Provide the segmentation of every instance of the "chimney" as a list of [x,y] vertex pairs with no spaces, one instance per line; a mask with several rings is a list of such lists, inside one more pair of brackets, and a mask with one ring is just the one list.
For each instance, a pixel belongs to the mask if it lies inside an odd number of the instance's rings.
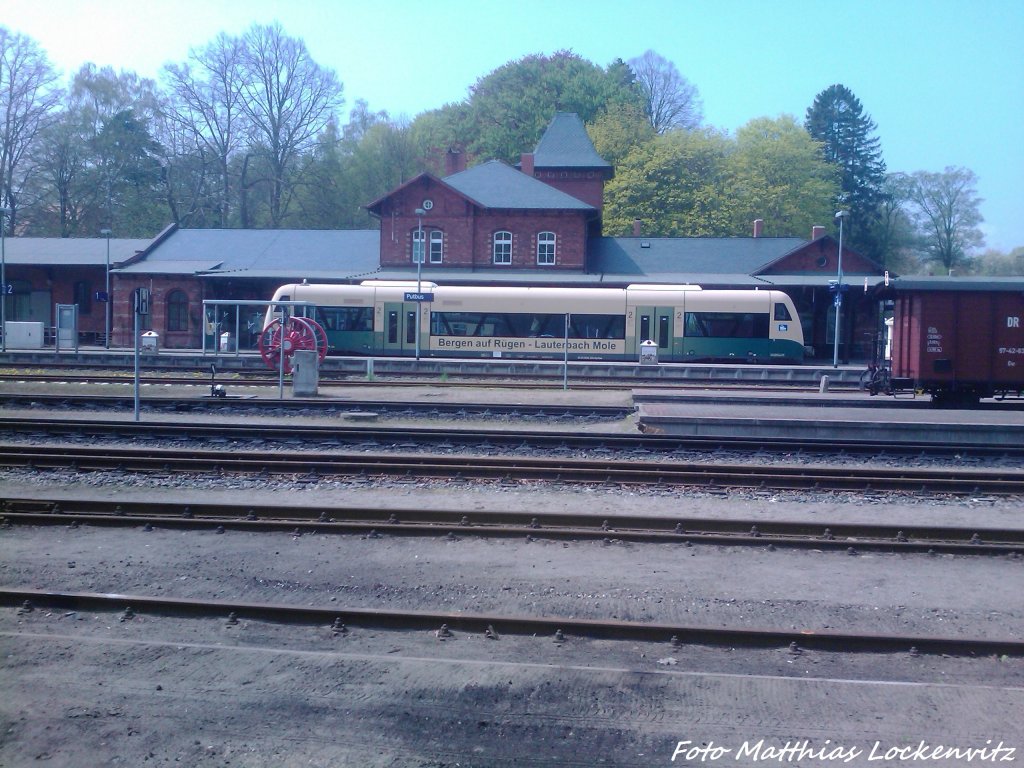
[[825,227],[820,225],[814,225],[812,228],[811,240],[815,240],[825,235]]
[[634,219],[632,227],[632,237],[642,237],[642,223],[640,219]]
[[763,219],[756,219],[753,223],[753,237],[758,238],[762,236],[763,227],[764,223]]
[[534,176],[534,157],[533,153],[521,153],[521,171],[525,174],[532,177]]
[[445,154],[445,175],[450,175],[466,170],[466,164],[465,155],[457,149],[449,148]]

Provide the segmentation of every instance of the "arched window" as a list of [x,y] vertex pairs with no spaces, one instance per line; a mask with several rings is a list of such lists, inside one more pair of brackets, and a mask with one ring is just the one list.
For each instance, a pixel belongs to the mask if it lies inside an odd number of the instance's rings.
[[493,236],[493,263],[496,265],[510,265],[512,262],[512,233],[507,231],[498,231]]
[[429,260],[431,264],[439,264],[443,262],[443,251],[444,239],[443,232],[439,230],[434,230],[430,232],[429,247]]
[[426,238],[426,231],[417,227],[412,232],[411,245],[412,243],[411,260],[413,264],[423,263],[424,242]]
[[554,265],[556,262],[556,235],[552,232],[540,232],[537,237],[537,265]]
[[170,292],[167,297],[166,329],[168,332],[175,331],[188,331],[188,314],[189,302],[188,295],[183,291],[179,289],[175,289]]

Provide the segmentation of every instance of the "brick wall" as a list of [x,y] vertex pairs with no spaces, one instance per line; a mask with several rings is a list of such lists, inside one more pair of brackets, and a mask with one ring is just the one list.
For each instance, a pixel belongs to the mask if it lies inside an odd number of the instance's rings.
[[[587,219],[585,213],[577,211],[482,210],[462,197],[425,178],[422,183],[400,190],[383,203],[381,210],[381,267],[411,267],[413,239],[421,218],[414,211],[429,199],[433,207],[422,216],[422,225],[429,250],[430,233],[435,230],[442,231],[444,247],[442,267],[512,269],[578,269],[584,265]],[[513,234],[512,265],[493,265],[492,237],[500,229]],[[556,262],[554,266],[537,267],[536,237],[542,231],[554,232],[556,236]],[[429,251],[424,265],[430,267]]]
[[594,207],[599,211],[603,210],[604,173],[602,171],[588,170],[550,169],[534,169],[533,177]]
[[[112,277],[113,311],[112,329],[112,343],[116,346],[131,347],[134,321],[132,297],[135,290],[140,287],[150,288],[150,316],[142,318],[142,330],[152,330],[159,334],[159,347],[164,348],[197,348],[202,346],[202,302],[204,297],[202,283],[196,278],[184,276],[140,275],[119,275],[115,273]],[[167,330],[167,297],[175,289],[184,291],[189,298],[188,315],[188,330],[171,332]]]

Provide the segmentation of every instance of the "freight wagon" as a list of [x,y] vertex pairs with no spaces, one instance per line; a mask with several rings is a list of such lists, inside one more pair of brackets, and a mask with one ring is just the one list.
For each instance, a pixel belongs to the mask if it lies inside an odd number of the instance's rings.
[[902,382],[932,395],[935,403],[941,405],[975,404],[980,398],[1013,396],[1020,397],[1024,391],[1024,278],[934,278],[897,278],[892,285],[893,305],[892,374],[894,383]]

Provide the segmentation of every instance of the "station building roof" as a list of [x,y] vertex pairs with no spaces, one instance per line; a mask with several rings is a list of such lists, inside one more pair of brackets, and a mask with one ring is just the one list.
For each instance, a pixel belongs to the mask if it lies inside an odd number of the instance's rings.
[[167,228],[133,263],[118,270],[118,274],[187,274],[206,277],[291,278],[299,276],[312,280],[337,280],[364,273],[376,272],[379,264],[379,230],[281,230],[185,229]]
[[537,144],[533,154],[535,168],[563,168],[612,169],[611,165],[598,154],[588,134],[582,121],[577,114],[560,112],[556,114]]
[[593,270],[607,273],[635,275],[685,273],[753,274],[806,244],[806,240],[799,238],[714,238],[600,237],[591,241],[590,256]]
[[1024,292],[1024,276],[907,276],[893,279],[890,283],[890,288],[895,291],[972,291],[1017,291]]
[[[455,268],[423,264],[421,280],[455,284],[558,285],[625,285],[631,283],[691,283],[715,287],[827,286],[834,274],[758,273],[808,244],[802,238],[681,238],[603,237],[591,239],[587,270],[541,269]],[[367,279],[416,280],[416,266],[380,268],[380,230],[185,230],[169,227],[128,264],[116,270],[120,274],[192,275],[206,279],[241,278],[289,281],[303,278],[313,282],[356,282]],[[844,279],[852,285],[860,284],[865,276],[846,273]],[[517,179],[534,181],[523,174],[504,166]],[[871,287],[884,279],[875,273],[868,276]]]
[[[3,243],[4,259],[7,265],[42,266],[50,267],[71,266],[105,266],[107,262],[107,237],[73,238],[19,237],[6,236]],[[109,242],[110,252],[110,262],[112,266],[128,260],[148,247],[152,239],[137,239],[111,238]]]

